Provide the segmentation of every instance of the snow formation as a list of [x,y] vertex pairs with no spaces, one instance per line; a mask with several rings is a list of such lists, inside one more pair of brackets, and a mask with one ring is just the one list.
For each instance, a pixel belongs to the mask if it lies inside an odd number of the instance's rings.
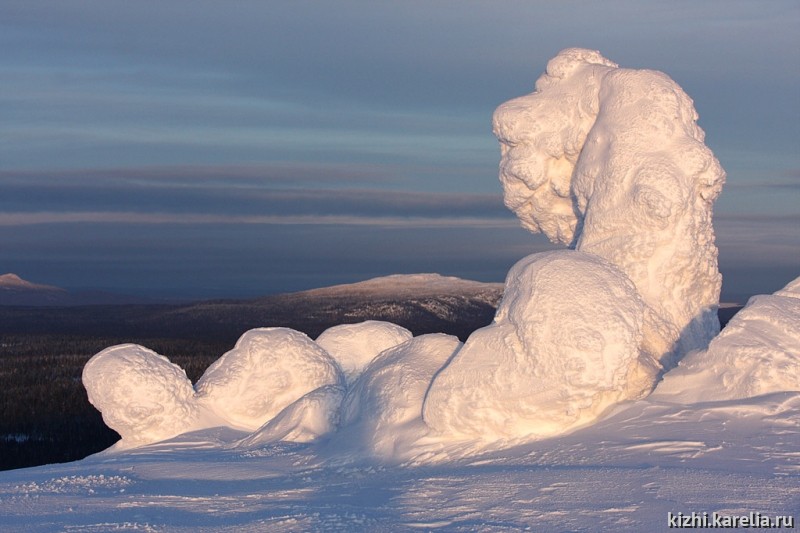
[[367,365],[379,354],[385,350],[400,344],[412,338],[412,333],[405,328],[388,322],[370,320],[354,324],[346,324],[334,326],[326,330],[316,338],[316,342],[335,359],[343,371],[348,384],[352,384]]
[[90,401],[102,414],[104,423],[122,436],[122,447],[134,446],[167,439],[191,429],[198,419],[198,410],[194,400],[194,390],[184,371],[165,357],[141,346],[130,344],[125,344],[107,348],[91,358],[84,367],[82,380]]
[[[622,69],[593,50],[567,49],[550,61],[534,92],[501,105],[494,114],[494,131],[501,144],[500,176],[507,204],[527,227],[573,249],[526,256],[510,270],[494,323],[473,333],[462,347],[457,338],[441,334],[415,336],[398,325],[374,321],[331,327],[314,340],[287,328],[251,329],[201,377],[194,391],[184,372],[160,355],[139,346],[124,345],[104,350],[87,363],[83,377],[90,399],[127,445],[140,445],[196,429],[226,426],[250,434],[228,446],[250,450],[279,441],[304,443],[326,438],[329,453],[404,462],[445,459],[563,434],[593,422],[620,401],[644,397],[679,358],[689,354],[664,380],[650,399],[675,403],[734,400],[800,389],[800,278],[772,296],[755,297],[718,338],[717,310],[720,282],[710,212],[726,175],[704,142],[691,100],[669,77],[656,71]],[[392,277],[360,286],[370,295],[387,289]],[[427,274],[419,279],[440,285],[453,280]]]
[[505,294],[492,324],[473,333],[459,352],[432,382],[424,406],[424,421],[441,434],[491,440],[504,438],[543,437],[560,433],[594,418],[605,408],[619,400],[640,394],[649,384],[638,377],[650,375],[649,369],[641,368],[640,355],[644,306],[633,285],[619,269],[598,256],[577,251],[565,250],[529,256],[516,264],[508,274]]
[[253,431],[257,430],[297,399],[314,390],[327,385],[343,385],[343,376],[336,362],[320,347],[304,334],[287,328],[259,328],[247,332],[238,340],[234,349],[228,352],[208,368],[196,385],[198,401],[204,404],[233,427]]
[[726,174],[704,142],[704,133],[696,124],[697,114],[689,97],[665,74],[649,70],[623,69],[592,50],[566,49],[548,63],[546,73],[537,80],[535,92],[504,103],[494,112],[494,132],[501,144],[500,176],[506,205],[514,211],[528,230],[545,233],[552,241],[601,256],[620,268],[633,282],[646,304],[644,350],[668,369],[688,350],[703,348],[720,331],[716,314],[721,284],[711,219],[712,205],[720,191]]
[[678,367],[666,374],[665,378],[652,395],[653,399],[686,403],[743,399],[782,391],[800,391],[800,277],[772,295],[760,295],[752,297],[746,306],[734,316],[719,336],[712,341],[707,350],[693,352],[680,362]]

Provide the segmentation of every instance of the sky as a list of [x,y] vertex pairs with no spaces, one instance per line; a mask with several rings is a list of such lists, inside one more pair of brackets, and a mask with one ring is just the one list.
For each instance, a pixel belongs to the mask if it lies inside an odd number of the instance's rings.
[[246,297],[356,281],[396,273],[434,272],[484,281],[502,281],[509,267],[527,254],[556,248],[543,237],[525,232],[503,204],[498,175],[499,147],[491,132],[491,114],[501,102],[530,92],[549,59],[566,47],[594,48],[623,67],[656,69],[667,73],[693,98],[707,142],[729,175],[714,212],[725,301],[746,301],[748,295],[775,291],[800,274],[800,5],[794,0],[541,2],[491,1],[316,2],[298,1],[0,1],[0,273],[13,272],[28,280],[73,289],[95,288],[140,295],[189,298]]

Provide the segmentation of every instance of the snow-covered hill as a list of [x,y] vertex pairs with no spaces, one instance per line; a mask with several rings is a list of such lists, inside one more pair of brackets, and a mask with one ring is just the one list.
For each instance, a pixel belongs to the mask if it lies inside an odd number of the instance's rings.
[[66,300],[67,296],[67,290],[53,286],[33,283],[25,280],[13,273],[0,275],[0,305],[55,305]]
[[486,303],[496,306],[503,289],[503,283],[489,283],[473,281],[451,276],[444,276],[434,273],[422,273],[420,274],[399,274],[374,278],[360,282],[340,285],[300,292],[294,294],[312,297],[360,297],[376,299],[394,299],[423,298],[433,296],[458,296],[478,299],[483,298]]

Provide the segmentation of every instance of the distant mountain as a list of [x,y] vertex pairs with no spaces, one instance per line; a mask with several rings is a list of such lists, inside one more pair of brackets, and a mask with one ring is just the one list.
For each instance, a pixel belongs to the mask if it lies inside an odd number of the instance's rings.
[[149,298],[118,294],[110,292],[96,290],[78,291],[73,292],[59,287],[29,282],[14,273],[8,273],[0,276],[0,306],[70,306],[93,305],[117,305],[155,303]]
[[440,332],[452,334],[464,339],[474,330],[491,322],[503,290],[502,283],[484,283],[433,274],[390,275],[357,283],[269,296],[247,300],[212,300],[179,305],[100,305],[57,308],[52,301],[41,307],[22,307],[0,306],[0,334],[40,333],[129,338],[177,338],[233,342],[248,329],[260,327],[290,327],[314,337],[330,326],[367,320],[386,320],[403,326],[418,334]]
[[66,290],[58,287],[48,285],[32,283],[21,278],[17,275],[12,273],[8,273],[0,276],[0,305],[56,305],[68,298],[68,294]]
[[263,297],[251,300],[224,300],[200,302],[175,308],[161,316],[160,320],[193,328],[198,334],[238,332],[236,336],[247,329],[268,326],[285,326],[305,332],[313,337],[334,325],[372,320],[384,320],[404,326],[417,334],[443,332],[465,338],[474,330],[491,322],[505,286],[501,283],[485,283],[432,274],[414,274],[381,277],[355,283]]
[[[367,320],[383,320],[398,324],[411,330],[415,335],[440,332],[455,335],[464,340],[476,329],[491,323],[503,292],[503,283],[485,283],[432,274],[390,275],[355,283],[244,300],[213,300],[182,304],[162,304],[144,303],[119,305],[124,301],[117,297],[94,305],[76,304],[73,296],[65,295],[57,288],[27,291],[23,303],[12,304],[13,291],[0,291],[0,334],[61,334],[93,337],[187,339],[233,344],[246,330],[261,327],[289,327],[315,337],[330,326]],[[739,306],[722,308],[719,314],[724,326]],[[23,282],[7,276],[4,286],[17,286]],[[31,303],[36,294],[41,304]]]
[[299,292],[294,294],[309,297],[339,297],[400,298],[410,297],[417,298],[446,295],[470,297],[485,297],[487,302],[496,305],[504,287],[504,283],[485,283],[432,273],[402,275],[401,274],[379,277],[360,282],[333,286]]
[[15,291],[59,291],[64,292],[64,289],[54,286],[32,283],[21,278],[17,275],[12,273],[8,273],[0,276],[0,290]]

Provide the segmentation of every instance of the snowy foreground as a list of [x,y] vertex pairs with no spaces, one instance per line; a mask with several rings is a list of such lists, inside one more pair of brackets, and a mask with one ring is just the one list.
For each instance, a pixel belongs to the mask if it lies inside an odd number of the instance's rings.
[[[689,354],[646,399],[619,403],[600,415],[599,421],[560,436],[526,442],[458,440],[408,444],[419,429],[419,418],[407,418],[422,401],[406,376],[404,388],[393,390],[391,385],[405,376],[390,371],[394,362],[439,346],[451,350],[452,338],[441,334],[416,337],[387,350],[362,372],[348,389],[343,426],[313,442],[297,442],[326,431],[325,417],[302,416],[322,412],[336,395],[313,391],[256,431],[223,426],[185,433],[171,439],[126,449],[124,443],[82,461],[0,473],[0,531],[407,531],[416,529],[454,531],[661,531],[685,517],[716,517],[723,526],[735,517],[775,521],[785,516],[796,525],[800,512],[800,277],[777,294],[754,297],[705,351]],[[386,326],[371,324],[355,328],[333,329],[320,341],[335,352],[349,332]],[[385,344],[401,341],[404,335],[396,329],[397,338],[383,337]],[[387,446],[397,453],[388,459]],[[414,458],[398,459],[414,451]],[[121,353],[140,354],[132,348]]]
[[79,462],[0,473],[0,531],[401,531],[406,530],[659,531],[668,529],[668,513],[715,512],[729,516],[757,512],[764,516],[795,515],[795,528],[800,517],[800,393],[779,393],[745,400],[703,403],[690,406],[643,401],[622,405],[600,423],[564,436],[464,459],[425,465],[386,466],[336,455],[324,444],[272,444],[246,451],[224,449],[245,434],[226,430],[208,430],[114,455],[99,454]]

